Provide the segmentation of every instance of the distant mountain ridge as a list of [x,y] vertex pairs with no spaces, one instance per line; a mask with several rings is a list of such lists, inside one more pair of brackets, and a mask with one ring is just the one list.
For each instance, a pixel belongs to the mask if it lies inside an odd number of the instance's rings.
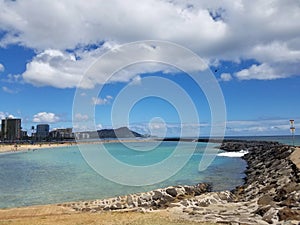
[[121,128],[113,129],[107,129],[97,130],[98,136],[100,138],[129,138],[144,137],[144,135],[143,135],[131,130],[127,127],[119,127]]
[[84,139],[96,139],[119,138],[137,138],[149,137],[149,135],[143,135],[134,131],[131,130],[127,127],[119,127],[121,128],[113,129],[103,129],[95,131],[88,131],[76,132],[75,135],[77,140]]

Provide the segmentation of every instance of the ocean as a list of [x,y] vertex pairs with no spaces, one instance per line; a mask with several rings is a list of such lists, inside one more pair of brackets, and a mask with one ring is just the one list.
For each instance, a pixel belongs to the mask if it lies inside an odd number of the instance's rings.
[[[4,208],[57,203],[73,201],[99,199],[117,196],[132,193],[143,192],[163,187],[174,185],[193,185],[202,182],[207,182],[212,184],[213,190],[230,190],[243,183],[244,173],[246,166],[245,161],[238,157],[229,157],[217,156],[208,168],[203,171],[199,171],[199,163],[203,156],[207,143],[196,143],[196,147],[195,151],[182,169],[168,179],[156,184],[141,186],[122,185],[109,180],[100,175],[91,168],[83,158],[77,146],[73,146],[14,153],[8,153],[0,154],[0,208]],[[105,144],[106,148],[119,160],[137,166],[155,164],[171,155],[178,142],[163,142],[151,151],[131,151],[120,143],[111,143]],[[187,154],[186,150],[190,147],[194,147],[195,143],[185,143],[181,154]],[[208,144],[208,152],[214,152],[216,144]],[[144,142],[135,144],[151,147],[151,143]],[[86,147],[93,149],[96,145],[86,145]],[[145,176],[152,176],[152,174],[145,174]],[[163,171],[155,171],[160,173]]]
[[250,140],[263,141],[275,141],[279,142],[283,144],[292,145],[300,146],[300,135],[295,135],[294,137],[291,135],[284,135],[280,136],[243,136],[235,137],[237,136],[229,137],[225,137],[225,139],[232,139],[243,140],[247,140],[252,141]]
[[[199,171],[199,163],[203,157],[205,148],[208,144],[208,151],[204,154],[209,154],[215,151],[216,144],[198,143],[185,143],[181,151],[183,155],[189,153],[189,149],[196,145],[196,148],[188,161],[181,170],[166,180],[152,185],[138,186],[122,185],[109,180],[100,175],[90,167],[83,157],[77,146],[43,149],[34,151],[7,153],[0,154],[0,208],[5,208],[57,203],[73,201],[100,199],[133,193],[142,192],[173,185],[193,185],[202,182],[211,183],[214,191],[227,190],[232,190],[237,186],[242,184],[245,176],[244,172],[247,166],[245,161],[233,154],[218,154],[207,169],[203,171]],[[129,149],[121,143],[108,143],[104,145],[112,155],[120,161],[136,166],[145,166],[157,163],[171,156],[178,142],[161,142],[154,150],[148,151],[134,151]],[[291,136],[275,136],[273,137],[228,137],[228,139],[258,140],[277,141],[287,144],[292,144],[292,140]],[[154,143],[141,142],[134,144],[142,146],[146,149],[151,147]],[[294,141],[296,145],[300,145],[300,136],[295,136]],[[95,144],[86,145],[87,149],[95,150]],[[145,176],[155,176],[155,174],[145,174]],[[110,170],[114,171],[113,166]],[[155,171],[159,173],[162,171]]]

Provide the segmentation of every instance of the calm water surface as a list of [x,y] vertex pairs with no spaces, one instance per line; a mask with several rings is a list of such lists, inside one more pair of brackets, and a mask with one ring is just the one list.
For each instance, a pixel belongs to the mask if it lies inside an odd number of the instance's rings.
[[[219,157],[218,155],[208,169],[202,172],[198,172],[198,166],[203,154],[206,143],[199,143],[194,154],[186,165],[176,174],[164,182],[149,186],[137,187],[125,186],[109,181],[101,176],[88,166],[84,160],[77,146],[39,150],[19,153],[10,153],[0,154],[0,208],[14,207],[41,204],[57,203],[62,202],[95,199],[146,191],[161,187],[172,185],[187,184],[189,185],[201,182],[208,182],[212,184],[214,190],[218,190],[233,189],[234,187],[243,183],[244,171],[246,167],[246,163],[241,158]],[[176,145],[176,142],[164,142],[153,151],[138,152],[130,150],[119,143],[110,143],[105,145],[115,157],[122,161],[135,165],[145,165],[161,161],[172,153]],[[149,143],[141,143],[147,146]],[[216,145],[208,145],[212,148]],[[93,144],[89,146],[93,149]]]

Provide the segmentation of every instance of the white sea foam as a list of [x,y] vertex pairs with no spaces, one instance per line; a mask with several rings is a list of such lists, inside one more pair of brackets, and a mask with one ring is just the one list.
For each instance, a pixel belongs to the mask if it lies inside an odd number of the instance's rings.
[[248,151],[246,150],[242,150],[238,152],[226,152],[218,153],[218,156],[229,157],[241,157],[248,153]]

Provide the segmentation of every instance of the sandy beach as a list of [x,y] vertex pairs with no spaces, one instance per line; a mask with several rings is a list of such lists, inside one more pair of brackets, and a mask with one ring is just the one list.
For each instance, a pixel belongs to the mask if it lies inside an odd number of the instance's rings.
[[4,210],[0,210],[0,224],[3,225],[22,225],[41,224],[48,225],[52,224],[69,225],[94,225],[98,224],[103,225],[151,225],[155,224],[162,225],[195,225],[199,224],[210,225],[215,223],[201,223],[190,221],[188,221],[178,218],[166,210],[162,210],[149,213],[131,212],[102,212],[104,213],[75,212],[66,208],[54,205],[49,205],[45,206],[37,206]]
[[87,144],[111,143],[124,142],[146,142],[157,141],[153,139],[131,139],[121,140],[115,139],[117,140],[103,140],[87,142],[77,141],[79,142],[50,142],[30,144],[4,144],[0,144],[0,153],[11,152],[30,151],[32,151],[40,149],[44,149],[62,147],[66,147],[74,145]]
[[30,151],[34,151],[34,150],[50,148],[63,147],[70,146],[75,144],[77,143],[70,143],[64,142],[62,143],[45,143],[27,144],[1,144],[0,147],[0,153],[9,152]]

